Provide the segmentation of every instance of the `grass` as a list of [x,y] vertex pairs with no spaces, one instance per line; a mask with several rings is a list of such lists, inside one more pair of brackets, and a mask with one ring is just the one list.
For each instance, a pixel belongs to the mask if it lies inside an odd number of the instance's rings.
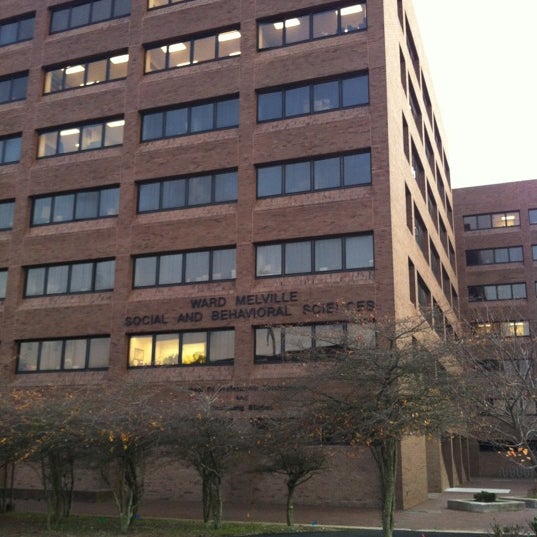
[[[56,531],[46,531],[46,516],[41,514],[11,512],[0,515],[0,537],[120,537],[119,523],[117,518],[96,516],[69,516]],[[311,530],[310,526],[297,526],[291,530],[287,526],[280,524],[252,523],[223,523],[221,529],[217,530],[210,528],[200,521],[194,521],[144,518],[135,522],[128,535],[139,537],[221,537],[251,535]]]

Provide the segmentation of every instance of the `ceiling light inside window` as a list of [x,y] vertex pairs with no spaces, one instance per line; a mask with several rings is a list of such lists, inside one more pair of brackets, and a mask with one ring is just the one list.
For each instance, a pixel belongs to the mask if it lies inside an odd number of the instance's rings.
[[[300,25],[300,20],[296,18],[292,18],[285,21],[285,27],[287,28],[296,26]],[[279,30],[283,29],[284,25],[284,23],[282,22],[278,22],[273,25],[275,29]]]
[[106,125],[111,128],[122,126],[126,123],[125,122],[124,120],[115,120],[117,121],[107,122]]
[[128,62],[129,56],[128,54],[123,54],[125,55],[114,56],[116,57],[111,57],[110,60],[112,64],[119,64]]
[[350,6],[343,8],[341,8],[341,16],[344,16],[352,14],[359,13],[363,12],[363,7],[361,4],[357,4],[359,5]]
[[73,74],[85,71],[85,67],[81,65],[77,65],[69,67],[68,66],[65,70],[65,73],[69,75],[69,74]]
[[77,128],[73,128],[71,129],[67,129],[60,131],[60,136],[67,136],[77,134],[81,133],[79,132],[81,131]]
[[240,38],[241,36],[240,32],[237,30],[221,33],[218,36],[218,41],[221,42],[234,40]]
[[186,50],[186,45],[183,43],[178,43],[167,46],[161,47],[161,48],[165,53],[168,50],[170,53],[182,51]]

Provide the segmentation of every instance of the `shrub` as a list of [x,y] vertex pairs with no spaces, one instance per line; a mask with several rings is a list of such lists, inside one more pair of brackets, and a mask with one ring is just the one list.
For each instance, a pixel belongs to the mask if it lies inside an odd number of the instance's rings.
[[474,495],[474,499],[475,501],[482,502],[491,503],[496,501],[496,494],[491,492],[483,491],[480,492],[475,494]]

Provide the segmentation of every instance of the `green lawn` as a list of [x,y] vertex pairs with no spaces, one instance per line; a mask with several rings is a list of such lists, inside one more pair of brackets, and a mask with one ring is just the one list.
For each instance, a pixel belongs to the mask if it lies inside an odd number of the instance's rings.
[[[0,537],[120,537],[118,518],[91,516],[70,516],[56,531],[46,531],[46,515],[13,512],[0,515]],[[198,521],[190,521],[163,519],[150,519],[146,518],[135,522],[128,535],[139,537],[223,537],[288,532],[287,526],[279,524],[247,523],[223,523],[222,529],[216,530],[212,529]],[[293,531],[306,531],[312,527],[306,526],[296,526]],[[322,528],[315,527],[317,531]]]

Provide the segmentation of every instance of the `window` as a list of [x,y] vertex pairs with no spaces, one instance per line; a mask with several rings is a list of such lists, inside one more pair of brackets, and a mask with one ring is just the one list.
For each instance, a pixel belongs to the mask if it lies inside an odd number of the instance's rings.
[[94,60],[84,60],[60,67],[47,69],[45,75],[44,94],[53,93],[67,90],[111,81],[126,78],[129,58],[128,54],[124,53],[113,56]]
[[298,16],[291,16],[258,23],[258,46],[260,50],[280,47],[306,41],[363,30],[367,28],[366,3],[360,3],[339,8],[321,11]]
[[124,119],[115,119],[79,126],[72,126],[40,133],[38,144],[38,158],[40,158],[96,149],[102,149],[123,144]]
[[148,9],[159,8],[157,7],[162,7],[178,3],[189,1],[190,0],[148,0]]
[[529,209],[529,221],[530,225],[536,225],[537,223],[537,209]]
[[54,295],[87,293],[109,291],[113,290],[114,282],[115,260],[91,261],[35,267],[27,267],[26,272],[25,298]]
[[165,138],[189,135],[215,130],[237,127],[239,123],[239,99],[235,97],[199,104],[180,107],[154,112],[142,112],[142,132],[141,137],[142,141],[148,141]]
[[1,300],[5,299],[6,295],[7,282],[7,278],[8,270],[6,269],[0,269],[0,300]]
[[516,337],[529,336],[530,334],[528,321],[506,321],[504,322],[489,322],[477,323],[473,325],[473,328],[478,335],[497,334],[499,333],[502,337]]
[[342,271],[368,269],[374,268],[373,233],[329,238],[323,238],[264,245],[256,246],[256,277],[262,277]]
[[32,372],[107,369],[109,364],[110,337],[106,336],[91,337],[71,338],[60,338],[52,340],[45,340],[23,341],[18,343],[17,373]]
[[0,201],[0,231],[4,230],[8,230],[12,229],[13,225],[13,216],[15,204],[14,199],[9,201]]
[[145,73],[173,69],[192,65],[208,61],[240,55],[240,39],[241,35],[239,30],[235,29],[229,31],[221,32],[217,34],[195,38],[188,39],[182,42],[178,42],[147,48],[145,54]]
[[535,262],[537,259],[537,245],[532,245],[532,258]]
[[318,113],[331,110],[340,109],[368,104],[369,100],[368,73],[363,73],[357,75],[276,90],[258,92],[258,107],[257,116],[258,122],[272,121],[287,118]]
[[463,217],[464,229],[466,231],[480,230],[485,229],[520,226],[520,216],[519,211],[512,211],[510,212],[506,212],[489,214],[471,215],[465,216]]
[[416,206],[414,204],[414,234],[416,242],[417,243],[425,258],[428,259],[429,257],[429,242],[428,233],[426,227]]
[[431,301],[432,297],[429,289],[419,274],[417,276],[417,286],[418,306],[423,316],[427,319],[430,324],[432,324],[432,318]]
[[129,367],[191,366],[210,365],[228,365],[233,363],[234,357],[234,330],[214,330],[210,331],[180,332],[154,334],[132,335],[129,340],[129,358],[128,363]]
[[5,165],[14,163],[19,162],[20,158],[21,144],[21,138],[20,134],[19,135],[0,138],[0,165]]
[[26,98],[27,85],[28,79],[28,73],[22,73],[24,74],[11,75],[0,78],[0,104],[14,101],[23,100]]
[[[471,266],[506,263],[519,262],[523,262],[523,250],[522,246],[515,246],[513,247],[496,248],[490,249],[468,250],[466,252],[466,262],[467,266]],[[537,254],[537,251],[533,254]]]
[[360,153],[282,164],[257,166],[257,197],[259,198],[346,187],[371,184],[371,158],[370,151],[365,151]]
[[89,190],[35,197],[32,201],[32,209],[31,226],[37,226],[70,222],[117,216],[119,200],[119,187],[106,187],[101,189]]
[[350,323],[341,322],[332,324],[318,324],[295,326],[280,326],[255,328],[255,363],[276,363],[297,361],[326,356],[336,356],[350,344],[354,341],[362,340],[374,344],[374,329]]
[[512,300],[523,299],[527,298],[526,291],[526,283],[514,283],[512,284],[496,284],[492,285],[470,286],[468,288],[469,301],[472,302],[483,301]]
[[175,252],[157,255],[134,257],[134,278],[133,287],[137,288],[176,285],[235,279],[236,275],[235,259],[236,255],[236,248],[227,248],[202,251],[186,252]]
[[0,46],[4,46],[24,41],[30,40],[33,38],[34,24],[34,14],[15,20],[0,22]]
[[54,33],[66,31],[71,29],[94,24],[108,20],[129,15],[131,9],[130,0],[90,0],[83,3],[72,3],[71,5],[51,10],[50,34]]
[[203,175],[181,178],[174,178],[158,181],[145,182],[138,185],[138,213],[157,211],[162,211],[206,205],[231,202],[237,200],[237,171],[227,171]]

